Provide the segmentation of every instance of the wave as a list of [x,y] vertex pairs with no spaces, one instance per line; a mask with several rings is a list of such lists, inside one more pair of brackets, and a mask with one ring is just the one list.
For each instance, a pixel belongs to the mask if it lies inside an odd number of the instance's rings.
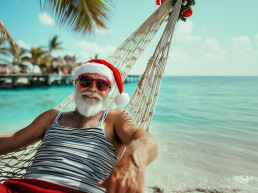
[[166,190],[165,188],[157,186],[152,186],[154,187],[148,187],[148,191],[146,192],[153,193],[251,193],[251,192],[247,190],[233,189],[223,188],[219,189],[207,188],[193,188],[182,190],[175,190],[177,191],[170,190]]

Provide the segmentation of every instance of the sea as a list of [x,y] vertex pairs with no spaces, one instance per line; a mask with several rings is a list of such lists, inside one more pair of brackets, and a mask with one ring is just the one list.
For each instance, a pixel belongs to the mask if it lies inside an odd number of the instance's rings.
[[[159,148],[158,157],[146,168],[146,187],[145,192],[188,193],[258,193],[258,77],[174,77],[168,76],[163,78],[157,103],[151,125],[150,132],[157,141]],[[41,113],[49,108],[53,108],[73,92],[73,85],[54,85],[50,87],[44,86],[39,87],[8,89],[0,89],[0,135],[10,134],[28,125]],[[131,97],[138,83],[124,83],[124,89]]]

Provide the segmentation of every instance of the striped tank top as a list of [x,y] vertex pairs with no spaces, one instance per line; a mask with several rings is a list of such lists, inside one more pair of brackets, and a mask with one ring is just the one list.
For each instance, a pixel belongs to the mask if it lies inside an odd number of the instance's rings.
[[102,193],[106,191],[98,185],[98,181],[105,180],[109,175],[118,160],[118,154],[112,143],[106,137],[103,124],[109,111],[105,111],[97,127],[91,128],[82,128],[78,129],[59,125],[58,121],[64,112],[59,112],[54,122],[45,134],[43,141],[36,154],[32,165],[28,168],[24,178],[30,178],[48,181],[54,183],[90,193]]

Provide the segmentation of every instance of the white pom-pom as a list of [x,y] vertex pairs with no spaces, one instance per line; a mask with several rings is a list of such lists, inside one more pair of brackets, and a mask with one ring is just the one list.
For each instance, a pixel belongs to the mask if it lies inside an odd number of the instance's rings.
[[123,106],[127,104],[129,102],[130,98],[128,94],[126,93],[121,93],[123,94],[119,94],[114,97],[114,101],[117,106]]

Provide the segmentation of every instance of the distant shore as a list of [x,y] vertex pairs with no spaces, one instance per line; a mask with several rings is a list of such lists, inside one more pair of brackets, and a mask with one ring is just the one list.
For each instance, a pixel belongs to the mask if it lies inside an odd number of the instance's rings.
[[[73,83],[73,75],[63,75],[53,74],[41,75],[37,74],[33,75],[27,74],[29,75],[0,75],[0,88],[9,88],[24,87],[28,87],[44,85],[50,86],[53,84],[61,85],[62,84],[69,85]],[[128,76],[125,81],[125,83],[130,82],[138,82],[140,79],[140,75],[128,75]]]

